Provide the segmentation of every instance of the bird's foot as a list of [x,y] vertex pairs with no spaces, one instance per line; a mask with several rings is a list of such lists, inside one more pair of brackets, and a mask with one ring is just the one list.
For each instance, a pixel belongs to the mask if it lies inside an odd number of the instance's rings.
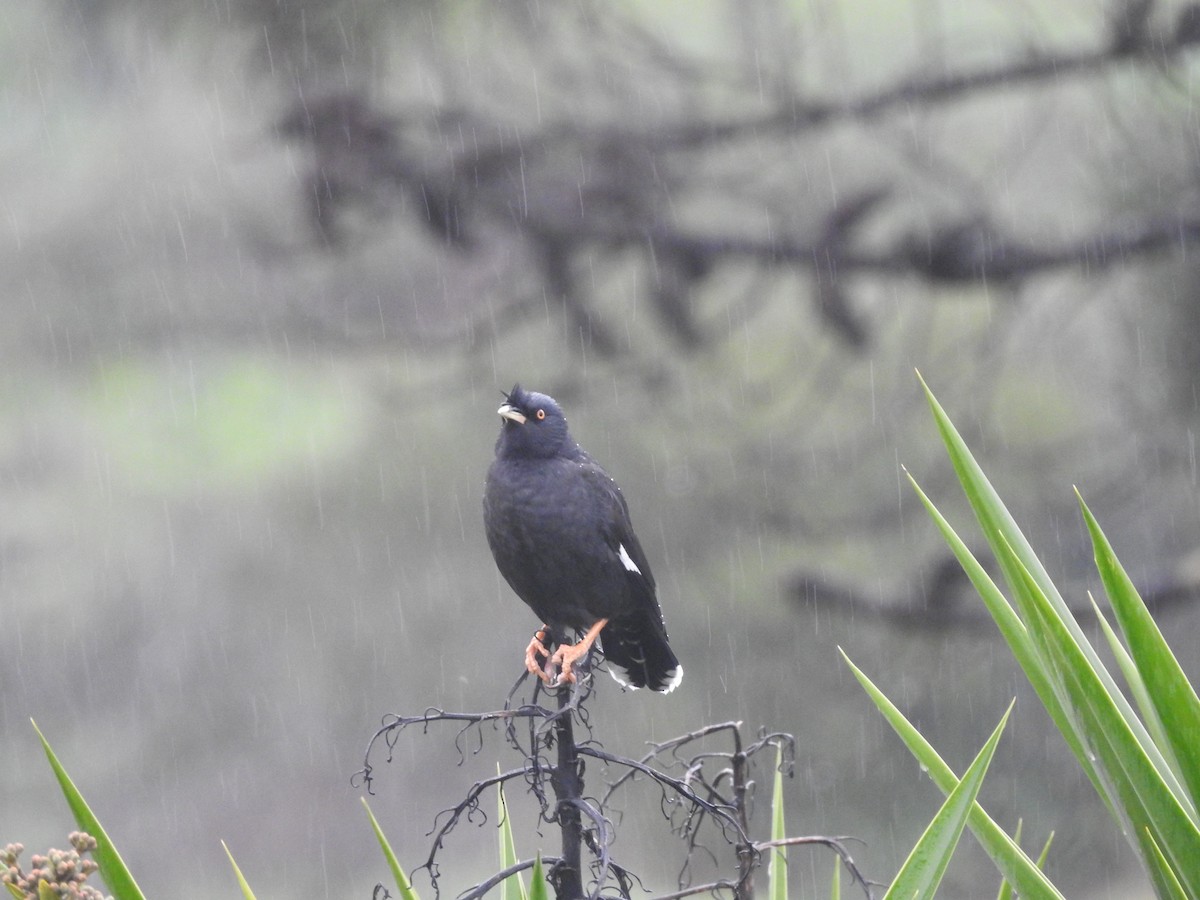
[[[527,671],[535,675],[544,682],[548,684],[552,682],[552,677],[550,673],[552,659],[544,644],[546,637],[546,631],[544,626],[534,634],[525,652],[525,663]],[[545,659],[545,664],[541,661]]]
[[551,657],[548,669],[558,668],[559,673],[554,682],[555,686],[565,684],[574,684],[577,680],[573,666],[582,658],[586,657],[590,649],[590,644],[585,645],[581,642],[574,645],[560,645]]
[[574,684],[577,680],[572,667],[582,659],[586,659],[593,645],[604,626],[608,623],[608,619],[600,619],[589,628],[584,636],[574,645],[562,644],[557,648],[551,657],[547,669],[551,669],[556,665],[559,669],[559,675],[553,684],[558,685],[566,683]]

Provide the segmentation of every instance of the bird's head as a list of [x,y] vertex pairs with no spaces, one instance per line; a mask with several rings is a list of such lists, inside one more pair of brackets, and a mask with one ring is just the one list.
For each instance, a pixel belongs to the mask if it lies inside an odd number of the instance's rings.
[[505,396],[505,403],[499,407],[498,412],[502,419],[502,429],[496,445],[496,456],[504,458],[551,458],[570,446],[567,422],[561,409],[554,399],[544,394],[524,390],[517,383]]

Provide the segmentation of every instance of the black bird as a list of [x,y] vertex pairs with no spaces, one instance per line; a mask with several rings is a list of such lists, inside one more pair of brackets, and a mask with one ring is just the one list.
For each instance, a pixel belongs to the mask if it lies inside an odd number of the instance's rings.
[[[544,623],[526,649],[526,668],[547,683],[576,681],[571,667],[586,655],[597,638],[614,678],[628,686],[668,693],[680,683],[683,671],[669,645],[650,567],[632,527],[627,505],[616,482],[572,439],[559,404],[545,394],[525,391],[517,384],[497,411],[503,420],[484,495],[484,518],[488,541],[499,570],[511,587]],[[569,634],[583,635],[574,645],[566,643]],[[562,671],[557,681],[550,675],[556,665]],[[559,645],[551,654],[546,643]]]

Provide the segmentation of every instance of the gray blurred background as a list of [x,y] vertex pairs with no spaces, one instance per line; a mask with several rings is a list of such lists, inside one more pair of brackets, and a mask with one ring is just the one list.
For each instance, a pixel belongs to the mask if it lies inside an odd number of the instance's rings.
[[[617,753],[724,719],[798,735],[797,773],[787,788],[791,832],[858,836],[850,848],[869,876],[888,879],[942,799],[843,669],[841,644],[961,770],[1015,695],[1018,707],[984,789],[985,806],[1036,849],[1055,830],[1050,875],[1073,896],[1130,897],[1142,889],[1133,858],[1048,723],[903,479],[905,465],[977,546],[912,371],[919,368],[966,435],[1075,607],[1097,588],[1070,486],[1079,485],[1195,676],[1200,540],[1196,463],[1200,193],[1200,9],[1182,2],[851,2],[555,3],[265,0],[10,0],[0,21],[0,840],[61,847],[72,824],[28,722],[35,717],[150,896],[199,900],[237,893],[218,841],[226,840],[260,897],[366,898],[387,873],[350,780],[383,714],[499,708],[535,621],[494,571],[478,509],[502,390],[518,380],[563,402],[576,436],[621,481],[658,580],[668,626],[689,677],[674,695],[621,695],[606,678],[592,708],[593,737]],[[520,762],[489,729],[461,765],[448,729],[403,735],[390,766],[378,756],[373,807],[410,870],[424,860],[433,819],[477,778]],[[630,794],[614,852],[658,893],[671,889],[685,854],[644,793]],[[453,896],[495,868],[492,824],[454,831],[442,858],[444,896]],[[944,894],[994,897],[999,877],[967,838]],[[523,798],[511,797],[520,855],[558,844]],[[830,856],[794,852],[792,896],[827,891]]]

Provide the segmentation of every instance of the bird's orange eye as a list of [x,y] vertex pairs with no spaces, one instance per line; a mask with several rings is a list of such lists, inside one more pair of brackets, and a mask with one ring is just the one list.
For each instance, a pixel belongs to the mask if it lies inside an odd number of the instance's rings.
[[538,420],[544,420],[546,414],[544,409],[538,409],[535,416]]

